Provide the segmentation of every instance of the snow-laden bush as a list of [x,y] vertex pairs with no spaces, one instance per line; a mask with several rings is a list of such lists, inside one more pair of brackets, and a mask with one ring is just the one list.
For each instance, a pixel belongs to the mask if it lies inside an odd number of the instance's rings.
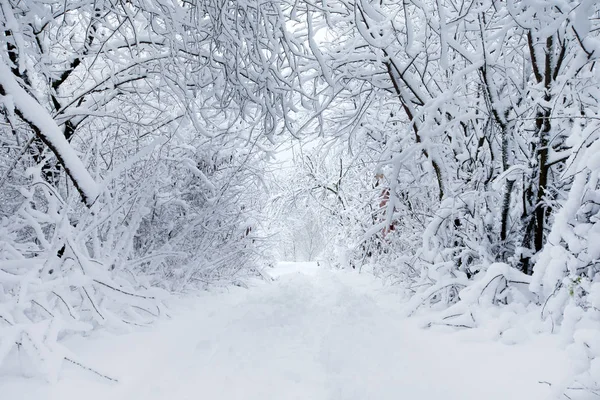
[[13,216],[3,218],[0,224],[0,364],[7,358],[19,354],[29,360],[30,366],[49,379],[56,379],[61,365],[65,360],[80,365],[75,356],[59,345],[57,340],[70,333],[87,332],[98,327],[121,330],[134,326],[145,325],[164,312],[163,301],[166,295],[165,291],[150,286],[146,276],[135,273],[141,260],[132,258],[133,239],[146,210],[143,198],[123,203],[115,210],[100,202],[91,210],[81,206],[77,195],[64,199],[44,181],[39,178],[39,170],[33,170],[35,178],[31,186],[20,188],[24,201]]
[[539,296],[542,304],[541,315],[544,320],[549,320],[552,331],[559,331],[570,345],[570,349],[576,363],[577,373],[574,386],[587,389],[600,395],[600,303],[600,157],[600,126],[596,121],[582,126],[575,125],[570,145],[576,150],[568,161],[569,168],[567,172],[574,176],[570,191],[561,209],[556,213],[548,241],[535,266],[531,290]]
[[[119,332],[135,327],[146,326],[165,313],[165,302],[173,292],[196,290],[210,284],[243,284],[245,277],[258,275],[264,259],[260,218],[263,202],[260,185],[260,155],[232,144],[211,152],[212,144],[200,143],[195,147],[188,145],[162,144],[163,158],[157,157],[154,142],[109,172],[101,194],[90,208],[84,206],[70,186],[62,194],[44,180],[41,165],[28,168],[28,179],[10,180],[14,198],[4,213],[0,226],[0,365],[17,357],[21,359],[25,373],[39,374],[54,381],[64,360],[102,375],[91,366],[84,365],[59,342],[72,333],[86,334],[98,328]],[[122,156],[116,150],[111,156],[116,162]],[[244,163],[254,157],[258,157],[250,168]]]
[[[184,291],[217,282],[242,284],[245,277],[258,274],[263,255],[261,216],[264,137],[278,132],[280,119],[288,110],[288,102],[303,96],[293,67],[297,35],[287,32],[280,2],[242,3],[149,1],[136,2],[32,1],[3,1],[0,7],[0,213],[0,362],[16,352],[31,360],[32,369],[54,379],[66,351],[56,344],[68,333],[99,328],[118,329],[147,324],[163,312],[162,299],[168,291]],[[265,61],[265,54],[278,59],[277,63]]]

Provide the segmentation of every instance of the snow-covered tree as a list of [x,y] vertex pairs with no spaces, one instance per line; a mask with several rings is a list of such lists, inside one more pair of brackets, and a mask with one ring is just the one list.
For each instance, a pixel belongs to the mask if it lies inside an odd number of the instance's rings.
[[204,1],[200,2],[154,1],[135,2],[6,0],[0,3],[0,102],[2,114],[0,139],[7,149],[0,160],[2,234],[0,241],[0,330],[0,361],[23,348],[42,374],[53,378],[64,359],[79,363],[55,342],[68,332],[104,327],[114,329],[147,323],[163,311],[164,290],[185,290],[215,282],[232,283],[257,272],[263,260],[263,169],[274,136],[284,128],[290,110],[298,100],[316,101],[301,88],[301,60],[307,55],[302,32],[293,32],[288,26],[290,7],[277,1],[255,2]]

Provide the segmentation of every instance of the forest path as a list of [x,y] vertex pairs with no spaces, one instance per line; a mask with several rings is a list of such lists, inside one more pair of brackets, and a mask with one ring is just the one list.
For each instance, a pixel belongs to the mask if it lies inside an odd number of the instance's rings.
[[81,399],[90,400],[231,400],[277,400],[292,399],[315,400],[402,400],[451,399],[462,400],[551,399],[551,389],[538,381],[559,379],[564,375],[567,363],[564,354],[548,343],[540,342],[511,346],[486,341],[468,342],[453,334],[420,329],[415,320],[402,318],[398,298],[371,278],[351,272],[330,271],[309,263],[281,263],[272,271],[277,280],[270,284],[258,284],[249,290],[240,288],[222,293],[208,293],[194,300],[193,306],[146,332],[72,340],[68,343],[89,364],[120,379],[120,384],[110,384],[80,369],[68,366],[57,384],[52,385],[33,379],[0,379],[0,398],[7,400]]

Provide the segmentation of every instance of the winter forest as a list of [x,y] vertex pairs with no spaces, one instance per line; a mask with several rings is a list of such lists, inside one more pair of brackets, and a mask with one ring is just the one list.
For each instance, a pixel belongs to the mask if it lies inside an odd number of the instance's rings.
[[[0,0],[0,396],[3,400],[88,398],[159,399],[175,398],[298,399],[593,399],[600,398],[600,65],[600,3],[596,0]],[[111,361],[120,354],[130,361]]]

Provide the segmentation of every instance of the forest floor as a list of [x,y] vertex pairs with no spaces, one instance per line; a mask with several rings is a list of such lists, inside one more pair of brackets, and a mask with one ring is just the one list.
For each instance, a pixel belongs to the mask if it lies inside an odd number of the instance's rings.
[[159,321],[152,329],[119,335],[96,333],[94,337],[69,339],[65,344],[91,366],[118,379],[120,383],[111,383],[72,365],[65,366],[58,383],[50,384],[40,379],[0,375],[0,399],[5,400],[97,400],[172,400],[229,399],[378,400],[423,400],[427,399],[464,400],[553,399],[552,389],[545,382],[560,381],[568,372],[567,356],[553,337],[539,337],[525,344],[507,345],[487,340],[467,340],[458,333],[420,329],[418,318],[403,318],[398,296],[367,275],[341,271],[331,271],[310,263],[281,263],[271,272],[275,279],[272,283],[255,283],[248,289],[236,288],[219,292],[206,292],[179,305],[170,320]]

